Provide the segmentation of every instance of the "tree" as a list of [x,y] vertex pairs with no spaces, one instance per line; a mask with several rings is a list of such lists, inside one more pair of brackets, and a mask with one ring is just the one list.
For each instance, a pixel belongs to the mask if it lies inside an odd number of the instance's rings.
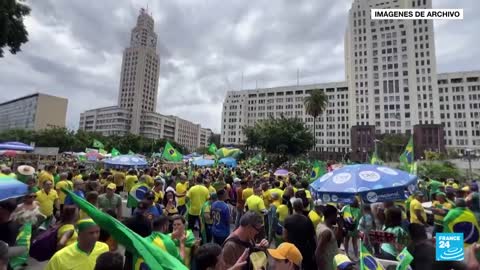
[[26,5],[15,0],[2,0],[0,3],[0,57],[3,57],[3,47],[9,47],[9,51],[14,54],[21,50],[20,46],[28,41],[28,33],[25,27],[23,20],[24,16],[28,16],[30,12],[30,8]]
[[377,144],[378,149],[378,153],[381,159],[385,161],[398,161],[399,157],[404,150],[407,143],[411,135],[401,134],[394,134],[384,133],[386,134],[381,134],[376,137],[379,141]]
[[274,153],[283,156],[290,155],[297,156],[306,152],[313,146],[313,136],[309,130],[299,118],[285,118],[282,114],[279,119],[271,117],[265,120],[259,121],[252,127],[244,127],[243,131],[247,138],[247,144],[251,147],[258,147],[263,149],[268,153]]
[[451,178],[458,179],[463,176],[461,172],[453,163],[446,161],[441,162],[437,161],[429,161],[427,162],[423,162],[418,165],[418,175],[424,176],[435,179],[442,179]]
[[212,133],[208,140],[208,142],[209,146],[212,143],[214,143],[218,148],[221,144],[220,137],[220,134],[218,134]]
[[318,89],[313,89],[315,90],[312,90],[309,96],[305,98],[304,102],[305,108],[306,113],[311,116],[312,116],[314,121],[313,134],[313,145],[315,148],[316,144],[316,139],[315,141],[316,135],[316,118],[323,113],[326,109],[328,105],[328,96],[322,90]]

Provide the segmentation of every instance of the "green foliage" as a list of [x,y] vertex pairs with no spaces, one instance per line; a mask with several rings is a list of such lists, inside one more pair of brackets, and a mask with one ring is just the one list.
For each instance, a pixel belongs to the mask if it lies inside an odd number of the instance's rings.
[[23,22],[23,18],[30,14],[30,8],[26,5],[15,0],[2,0],[0,3],[0,57],[3,57],[4,52],[3,51],[3,47],[9,47],[9,51],[13,54],[21,50],[20,46],[28,41],[28,33]]
[[[70,131],[64,128],[55,128],[38,131],[19,130],[10,130],[0,133],[0,142],[7,141],[18,141],[26,143],[34,142],[37,147],[60,147],[60,152],[69,151],[73,151],[77,152],[84,151],[87,147],[92,149],[93,140],[95,139],[102,142],[105,146],[105,150],[109,151],[113,148],[118,149],[122,154],[126,154],[130,150],[136,153],[141,153],[148,154],[154,152],[162,152],[159,150],[165,146],[166,140],[164,139],[156,140],[145,138],[141,136],[130,134],[122,137],[118,136],[104,136],[99,133],[86,132],[81,130],[76,132]],[[174,148],[185,154],[187,150],[182,146],[170,140]]]
[[328,105],[328,96],[322,90],[318,89],[313,89],[315,90],[312,90],[309,96],[305,98],[304,102],[305,110],[308,115],[312,116],[314,121],[313,130],[313,147],[317,144],[315,143],[316,125],[316,118],[323,113],[326,109]]
[[313,145],[313,137],[310,131],[306,128],[301,120],[296,118],[285,118],[283,115],[279,118],[271,118],[257,122],[254,127],[244,127],[243,131],[247,138],[247,146],[260,148],[264,149],[266,153],[275,153],[283,156],[288,155],[296,156],[304,153],[310,149]]
[[220,147],[221,143],[220,138],[220,134],[216,134],[212,133],[213,134],[209,137],[208,142],[209,146],[212,142],[213,143],[218,147]]
[[431,151],[425,151],[424,154],[425,160],[432,161],[436,161],[441,160],[441,154],[437,152]]
[[459,169],[452,163],[447,161],[431,161],[427,162],[423,162],[418,165],[418,176],[424,176],[435,179],[450,178],[458,179],[463,177],[463,175]]
[[380,158],[384,161],[398,161],[399,157],[404,151],[410,137],[409,135],[403,134],[383,134],[376,136],[376,139],[381,141],[377,143],[378,154]]

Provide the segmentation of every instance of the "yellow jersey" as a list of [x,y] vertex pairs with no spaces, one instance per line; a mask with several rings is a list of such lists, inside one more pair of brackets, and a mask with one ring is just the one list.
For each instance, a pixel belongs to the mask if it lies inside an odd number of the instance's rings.
[[98,256],[104,253],[109,251],[108,245],[102,242],[97,241],[92,251],[88,254],[80,249],[78,246],[78,241],[56,252],[50,260],[44,270],[63,270],[67,269],[72,270],[94,270]]
[[50,190],[48,194],[47,194],[43,189],[36,192],[37,197],[36,199],[39,203],[39,209],[41,213],[47,217],[49,217],[53,215],[53,209],[55,200],[59,198],[57,193],[54,189]]
[[427,221],[427,218],[426,213],[423,206],[422,205],[417,199],[413,199],[410,203],[410,222],[413,223],[422,224],[417,217],[417,216],[415,213],[416,210],[420,210],[421,211],[421,215],[425,222]]
[[242,191],[242,198],[245,202],[252,194],[253,196],[254,191],[253,193],[253,188],[246,188],[246,189]]
[[180,206],[185,205],[185,200],[187,191],[189,186],[188,182],[186,182],[183,184],[179,182],[176,186],[177,200],[177,206]]
[[256,195],[251,195],[246,201],[246,206],[247,206],[249,211],[252,211],[257,213],[261,215],[263,215],[263,213],[266,209],[264,202],[262,198]]
[[66,197],[67,195],[60,189],[64,188],[71,191],[73,190],[73,185],[72,181],[68,180],[61,180],[63,181],[59,181],[56,185],[56,189],[58,193],[59,201],[60,204],[63,205]]
[[73,231],[73,232],[72,236],[68,239],[65,245],[65,247],[70,245],[76,242],[78,237],[78,235],[75,229],[74,225],[70,224],[64,224],[66,225],[62,225],[58,230],[57,235],[57,243],[59,243],[63,235],[64,234],[69,231]]
[[53,176],[50,172],[46,171],[42,171],[38,177],[38,184],[40,188],[42,188],[45,181],[50,180],[52,183],[53,185],[54,181],[54,177]]
[[199,216],[201,212],[201,209],[203,205],[209,198],[209,192],[207,188],[205,186],[201,185],[196,185],[192,187],[188,190],[187,196],[190,201],[189,214],[195,216]]

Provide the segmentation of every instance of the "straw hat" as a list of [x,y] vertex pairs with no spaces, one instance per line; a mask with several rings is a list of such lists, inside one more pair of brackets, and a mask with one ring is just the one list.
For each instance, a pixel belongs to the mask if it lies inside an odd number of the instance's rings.
[[17,168],[18,173],[25,176],[30,176],[34,174],[35,173],[35,169],[31,166],[27,165],[22,165]]

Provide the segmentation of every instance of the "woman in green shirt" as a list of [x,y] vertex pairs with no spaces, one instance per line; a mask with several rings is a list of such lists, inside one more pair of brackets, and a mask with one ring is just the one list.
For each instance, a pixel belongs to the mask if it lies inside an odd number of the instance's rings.
[[386,211],[385,224],[382,230],[386,232],[391,233],[395,236],[394,242],[388,243],[383,243],[381,246],[380,255],[381,258],[389,260],[396,260],[396,256],[401,252],[408,242],[408,234],[402,227],[402,212],[400,208],[392,207]]

